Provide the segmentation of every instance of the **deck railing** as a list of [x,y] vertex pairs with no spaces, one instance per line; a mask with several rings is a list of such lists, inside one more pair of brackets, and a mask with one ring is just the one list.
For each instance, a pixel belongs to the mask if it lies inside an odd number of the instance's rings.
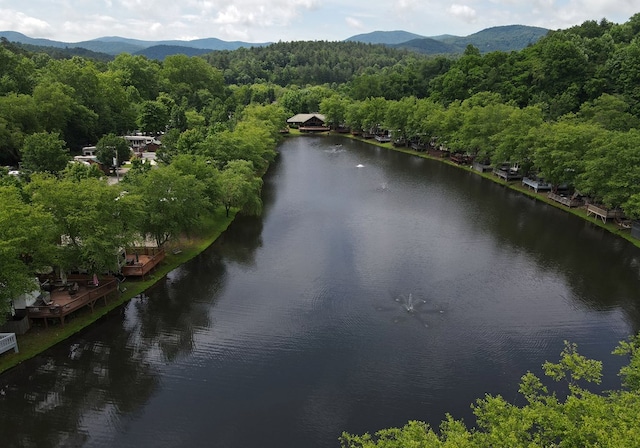
[[118,289],[118,281],[114,278],[108,279],[103,279],[99,286],[91,286],[90,284],[75,295],[74,299],[63,304],[46,305],[46,304],[27,307],[27,314],[29,318],[60,318],[62,323],[64,323],[64,317],[69,314],[85,306],[89,305],[92,310],[95,303],[98,299],[107,297],[107,296]]
[[601,219],[605,224],[608,219],[620,219],[624,217],[622,210],[618,209],[609,209],[592,204],[588,204],[587,209],[587,216],[592,215],[596,217]]
[[8,351],[12,349],[17,353],[19,352],[15,333],[0,333],[0,354]]
[[142,277],[149,273],[153,269],[164,259],[166,255],[164,249],[160,247],[145,247],[143,248],[138,248],[134,251],[139,255],[144,255],[150,258],[143,261],[139,261],[131,260],[132,264],[127,264],[121,268],[121,274],[128,277],[131,276],[137,276]]
[[551,192],[548,194],[548,198],[564,205],[571,208],[574,207],[578,207],[584,204],[584,202],[581,198],[577,197],[571,197]]

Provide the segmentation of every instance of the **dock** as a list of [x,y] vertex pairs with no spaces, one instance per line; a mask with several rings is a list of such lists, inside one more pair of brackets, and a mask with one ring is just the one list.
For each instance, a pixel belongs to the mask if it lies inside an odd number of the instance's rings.
[[510,168],[501,167],[493,168],[493,174],[507,181],[519,180],[523,178],[522,174],[517,170]]
[[92,313],[96,303],[99,299],[103,299],[106,306],[109,295],[118,291],[118,280],[112,276],[102,276],[98,279],[98,283],[96,286],[93,279],[87,276],[75,278],[70,277],[65,284],[52,284],[52,290],[32,306],[26,307],[26,312],[29,319],[34,320],[40,319],[44,321],[46,327],[48,327],[48,319],[58,320],[64,326],[66,316],[84,307],[89,307]]
[[164,248],[158,247],[137,247],[133,248],[129,248],[125,251],[127,252],[125,265],[121,269],[121,273],[126,277],[139,277],[143,278],[165,259],[166,254]]
[[549,191],[552,189],[552,185],[548,182],[541,179],[537,179],[525,177],[522,180],[522,185],[528,187],[533,190],[537,193],[540,191]]
[[546,196],[550,199],[554,201],[564,205],[570,208],[583,206],[584,202],[581,198],[573,196],[568,196],[551,192]]
[[622,210],[616,209],[608,209],[592,204],[587,204],[587,216],[594,216],[601,219],[604,224],[609,219],[620,219],[624,218]]

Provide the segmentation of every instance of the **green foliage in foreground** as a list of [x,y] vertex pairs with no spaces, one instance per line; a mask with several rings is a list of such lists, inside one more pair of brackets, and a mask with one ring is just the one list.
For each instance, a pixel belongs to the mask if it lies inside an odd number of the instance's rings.
[[624,389],[600,394],[592,393],[578,384],[582,381],[599,383],[602,371],[602,362],[587,359],[577,352],[576,345],[566,342],[558,363],[547,362],[543,366],[546,375],[555,380],[566,382],[569,392],[563,400],[545,387],[540,379],[530,372],[522,377],[519,391],[526,398],[526,404],[521,407],[508,403],[500,396],[487,395],[472,406],[477,419],[477,427],[468,429],[462,421],[454,420],[449,414],[437,432],[423,422],[411,421],[401,428],[382,429],[373,435],[367,434],[360,436],[344,433],[340,439],[342,448],[374,448],[487,447],[640,447],[640,427],[638,420],[640,409],[640,334],[620,343],[613,353],[629,356],[630,362],[620,372]]

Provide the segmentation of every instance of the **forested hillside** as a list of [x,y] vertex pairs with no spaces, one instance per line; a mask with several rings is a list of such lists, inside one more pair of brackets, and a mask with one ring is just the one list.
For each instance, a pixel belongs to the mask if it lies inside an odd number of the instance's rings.
[[299,85],[332,83],[339,84],[349,81],[353,76],[369,71],[377,71],[381,68],[393,66],[409,56],[408,52],[396,50],[385,46],[351,42],[307,41],[309,42],[280,42],[264,47],[243,48],[233,51],[221,51],[208,54],[204,57],[211,65],[223,71],[225,82],[232,84],[249,84],[263,82],[269,82],[282,86],[293,84]]

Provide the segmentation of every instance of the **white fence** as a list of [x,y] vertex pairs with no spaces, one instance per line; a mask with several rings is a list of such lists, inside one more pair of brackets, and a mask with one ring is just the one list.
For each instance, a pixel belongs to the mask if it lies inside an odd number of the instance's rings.
[[17,353],[19,352],[16,338],[15,333],[0,333],[0,354],[8,351],[12,349]]

